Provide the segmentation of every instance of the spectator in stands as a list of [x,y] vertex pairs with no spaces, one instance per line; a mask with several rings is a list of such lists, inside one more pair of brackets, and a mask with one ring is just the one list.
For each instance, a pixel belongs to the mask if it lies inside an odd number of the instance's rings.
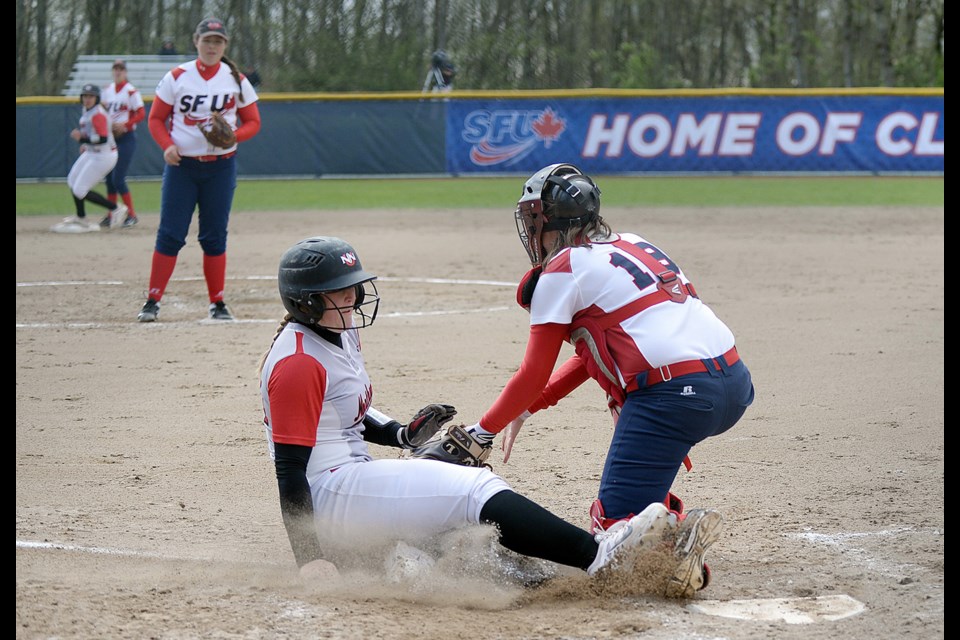
[[259,89],[261,84],[261,77],[255,68],[251,65],[247,65],[244,70],[244,74],[249,81],[255,89]]
[[429,92],[448,92],[452,90],[453,86],[453,81],[456,75],[456,68],[452,61],[444,50],[438,49],[432,55],[431,62],[431,66],[425,79],[422,90],[424,93]]
[[160,50],[158,51],[158,55],[178,55],[173,39],[168,37],[163,40]]
[[[107,110],[110,117],[112,129],[118,152],[118,160],[112,171],[106,176],[107,197],[110,202],[116,203],[120,197],[128,210],[122,226],[131,227],[138,223],[131,194],[126,181],[126,176],[137,147],[136,125],[145,119],[145,108],[143,99],[138,89],[127,80],[127,64],[123,59],[116,59],[112,65],[113,82],[102,91],[101,102]],[[100,222],[101,228],[110,228],[111,218],[108,213]]]

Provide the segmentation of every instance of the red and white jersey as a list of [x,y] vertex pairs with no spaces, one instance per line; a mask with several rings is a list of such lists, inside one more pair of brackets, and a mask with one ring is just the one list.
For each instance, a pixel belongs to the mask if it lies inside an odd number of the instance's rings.
[[320,337],[307,327],[291,322],[285,326],[274,342],[261,373],[260,386],[266,434],[271,460],[274,456],[274,443],[281,443],[313,447],[307,470],[307,477],[312,487],[319,475],[332,469],[355,462],[366,462],[373,459],[362,436],[364,428],[362,422],[372,400],[372,386],[364,364],[357,329],[341,332],[343,349]]
[[83,112],[77,125],[82,137],[89,141],[83,144],[84,152],[101,153],[116,152],[116,145],[110,125],[109,116],[106,110],[102,104],[96,104],[91,108]]
[[[624,232],[605,242],[594,241],[590,246],[569,248],[562,251],[545,266],[533,294],[530,305],[531,325],[552,323],[569,325],[586,315],[601,317],[642,298],[658,293],[658,275],[637,255],[638,251],[644,252],[675,273],[684,285],[689,282],[679,267],[656,247],[637,235]],[[699,298],[689,295],[681,303],[670,300],[654,304],[605,331],[607,345],[624,384],[642,371],[683,361],[716,357],[734,347],[734,334]]]
[[198,126],[208,121],[214,111],[221,112],[228,123],[236,130],[238,123],[237,110],[258,101],[257,93],[247,78],[240,73],[243,99],[240,99],[241,88],[233,77],[230,67],[224,63],[218,63],[216,71],[201,73],[200,60],[194,60],[176,67],[165,75],[157,85],[155,97],[172,106],[171,119],[167,126],[171,137],[181,156],[190,157],[227,154],[236,150],[236,145],[228,149],[223,149],[209,145]]
[[[126,82],[118,89],[115,83],[111,83],[101,92],[101,103],[106,109],[113,123],[127,124],[132,114],[144,108],[144,102],[140,93],[132,84]],[[136,129],[136,122],[127,129],[131,131]]]

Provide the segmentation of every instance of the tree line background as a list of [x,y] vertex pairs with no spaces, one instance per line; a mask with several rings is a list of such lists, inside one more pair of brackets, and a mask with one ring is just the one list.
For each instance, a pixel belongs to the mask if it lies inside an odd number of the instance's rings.
[[226,22],[231,38],[228,54],[243,67],[256,67],[262,78],[261,91],[286,92],[420,91],[434,50],[445,49],[456,66],[455,89],[500,90],[615,88],[664,88],[943,87],[944,0],[219,0],[16,0],[17,95],[59,95],[79,54],[156,54],[164,38],[172,38],[180,54],[196,54],[190,37],[198,21],[213,14]]

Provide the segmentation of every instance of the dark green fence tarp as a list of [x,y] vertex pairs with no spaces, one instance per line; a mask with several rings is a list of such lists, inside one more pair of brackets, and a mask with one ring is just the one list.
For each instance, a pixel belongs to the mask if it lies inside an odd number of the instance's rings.
[[[285,176],[443,174],[445,170],[445,102],[432,100],[358,101],[260,101],[262,128],[258,135],[240,145],[237,158],[239,175],[246,177],[278,177]],[[68,135],[77,125],[81,108],[79,104],[17,104],[16,179],[64,179],[77,156],[78,146]],[[162,153],[152,138],[145,121],[137,128],[138,148],[128,174],[130,178],[160,178],[163,168]]]

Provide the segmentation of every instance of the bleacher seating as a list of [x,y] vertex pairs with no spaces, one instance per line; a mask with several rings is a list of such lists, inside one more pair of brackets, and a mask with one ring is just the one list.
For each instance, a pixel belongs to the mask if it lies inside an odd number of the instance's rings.
[[79,55],[65,86],[61,92],[62,96],[79,96],[82,87],[89,83],[104,87],[113,81],[112,64],[118,58],[126,61],[128,81],[136,87],[144,97],[152,96],[161,78],[172,68],[184,62],[195,59],[197,55],[118,55]]

